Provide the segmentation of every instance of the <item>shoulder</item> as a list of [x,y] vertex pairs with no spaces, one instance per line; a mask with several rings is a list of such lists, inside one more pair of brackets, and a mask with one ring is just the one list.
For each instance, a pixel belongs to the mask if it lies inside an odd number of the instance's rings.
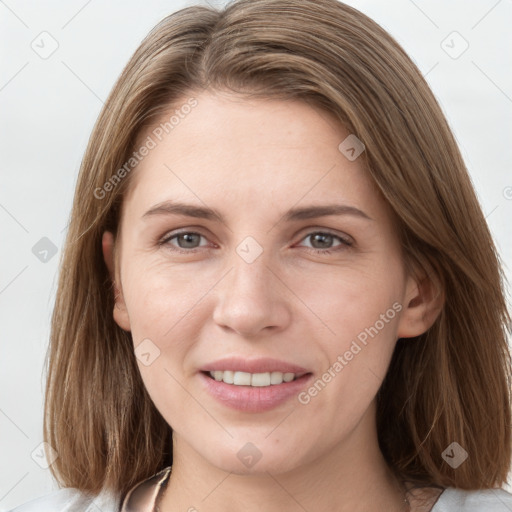
[[512,511],[512,494],[502,489],[466,490],[451,488],[447,488],[441,494],[436,504],[432,509],[432,512],[508,512]]
[[113,495],[107,491],[103,491],[96,496],[89,495],[82,492],[77,489],[69,488],[63,488],[14,508],[9,512],[74,512],[79,510],[82,512],[98,512],[99,509],[103,512],[118,512],[120,503],[118,499]]

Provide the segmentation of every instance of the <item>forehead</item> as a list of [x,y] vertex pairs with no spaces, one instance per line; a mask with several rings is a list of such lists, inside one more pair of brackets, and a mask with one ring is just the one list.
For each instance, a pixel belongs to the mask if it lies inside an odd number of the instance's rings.
[[138,137],[138,146],[151,139],[152,148],[135,169],[126,202],[141,212],[152,205],[169,199],[192,200],[222,207],[232,203],[255,211],[270,203],[285,203],[289,207],[303,200],[325,202],[365,203],[373,210],[379,207],[376,189],[364,168],[362,158],[348,159],[338,146],[351,135],[330,113],[301,101],[250,99],[226,93],[207,92],[194,96],[195,107],[186,109],[179,106],[191,104],[189,96],[174,103],[164,115]]

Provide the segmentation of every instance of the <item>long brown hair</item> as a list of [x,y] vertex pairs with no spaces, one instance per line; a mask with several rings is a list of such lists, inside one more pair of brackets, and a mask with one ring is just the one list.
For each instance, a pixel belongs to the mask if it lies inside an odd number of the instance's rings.
[[[116,233],[122,201],[133,174],[126,165],[133,153],[138,135],[172,105],[205,89],[227,90],[254,98],[297,99],[335,115],[343,126],[365,143],[364,165],[396,215],[407,264],[428,270],[444,294],[446,303],[435,323],[424,335],[397,343],[391,366],[377,397],[379,443],[388,463],[400,478],[429,485],[452,486],[467,489],[501,486],[506,480],[511,458],[510,359],[506,338],[509,322],[498,255],[470,181],[461,154],[439,106],[419,70],[392,37],[364,14],[335,0],[239,0],[220,11],[200,6],[186,8],[165,18],[147,36],[128,63],[105,104],[91,136],[79,174],[65,247],[52,323],[45,408],[45,439],[59,454],[51,470],[61,484],[96,493],[104,486],[119,494],[172,462],[171,430],[153,404],[141,381],[130,335],[118,327],[113,320],[114,297],[111,280],[103,259],[101,241],[105,229]],[[454,470],[441,455],[455,441],[470,454],[467,461]]]

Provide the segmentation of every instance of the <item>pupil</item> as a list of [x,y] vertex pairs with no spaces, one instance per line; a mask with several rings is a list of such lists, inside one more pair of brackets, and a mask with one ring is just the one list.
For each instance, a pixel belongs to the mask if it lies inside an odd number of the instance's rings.
[[[320,234],[322,233],[313,235],[313,239],[315,243],[320,241],[320,248],[324,248],[325,247],[330,246],[330,242],[332,242],[332,235],[328,234]],[[314,244],[313,242],[313,246],[315,246]]]
[[198,242],[193,238],[198,236],[197,234],[189,233],[190,234],[186,234],[180,235],[180,239],[182,242],[183,240],[185,245],[181,244],[180,243],[180,247],[185,248],[193,248],[194,246],[194,242]]

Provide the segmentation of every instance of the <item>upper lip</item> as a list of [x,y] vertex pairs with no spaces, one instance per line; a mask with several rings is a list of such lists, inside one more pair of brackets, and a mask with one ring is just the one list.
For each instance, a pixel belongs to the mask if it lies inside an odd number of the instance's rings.
[[205,365],[200,369],[203,371],[240,371],[250,373],[257,373],[276,372],[302,374],[310,373],[306,369],[297,365],[283,361],[271,358],[246,359],[234,356],[221,359]]

